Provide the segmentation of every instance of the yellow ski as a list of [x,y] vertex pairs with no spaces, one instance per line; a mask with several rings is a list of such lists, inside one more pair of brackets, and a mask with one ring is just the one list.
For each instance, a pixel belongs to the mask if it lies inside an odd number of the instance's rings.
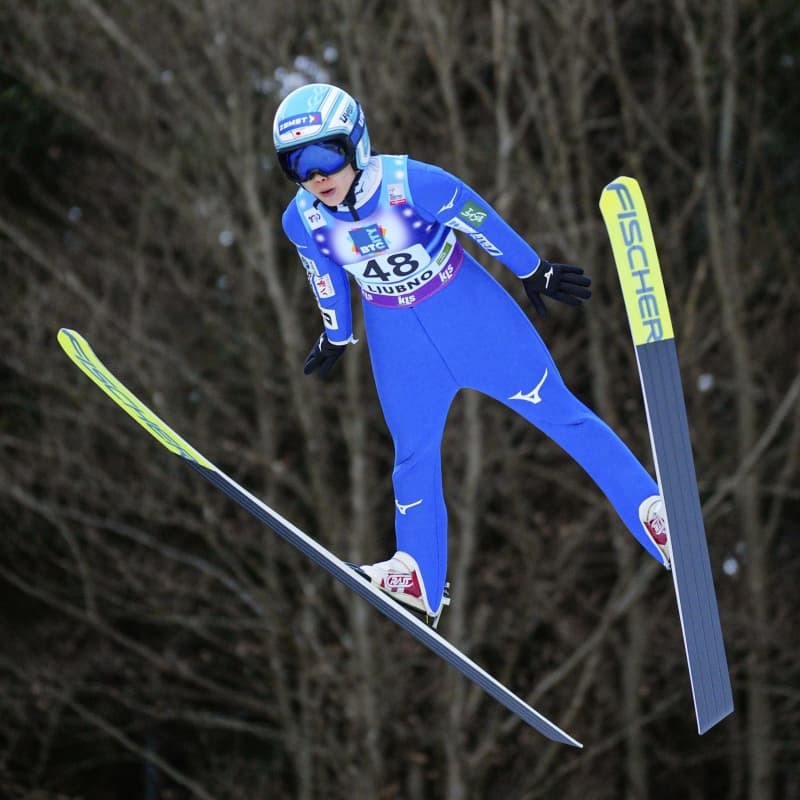
[[600,207],[612,246],[636,353],[657,477],[665,508],[672,561],[672,571],[689,670],[698,730],[702,734],[733,711],[732,692],[698,491],[682,385],[667,298],[646,205],[637,180],[621,176],[604,188],[600,201]]
[[58,335],[58,341],[72,361],[113,400],[166,448],[183,459],[205,478],[292,545],[364,599],[471,680],[522,720],[551,740],[576,747],[583,747],[579,742],[533,708],[503,684],[484,670],[438,633],[396,602],[375,588],[350,566],[245,489],[215,466],[180,436],[120,382],[100,361],[86,340],[74,330],[62,329]]

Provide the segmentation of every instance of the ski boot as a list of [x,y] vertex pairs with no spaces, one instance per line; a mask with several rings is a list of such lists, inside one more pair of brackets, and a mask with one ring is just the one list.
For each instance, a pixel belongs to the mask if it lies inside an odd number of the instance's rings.
[[444,607],[450,604],[449,582],[445,584],[442,600],[436,613],[431,609],[417,563],[413,557],[407,553],[398,551],[391,559],[371,565],[352,566],[375,587],[383,591],[416,615],[429,626],[436,629]]
[[659,550],[662,556],[662,562],[666,569],[671,569],[671,555],[668,534],[668,528],[663,509],[663,502],[661,496],[655,495],[644,500],[639,507],[639,516],[648,536]]

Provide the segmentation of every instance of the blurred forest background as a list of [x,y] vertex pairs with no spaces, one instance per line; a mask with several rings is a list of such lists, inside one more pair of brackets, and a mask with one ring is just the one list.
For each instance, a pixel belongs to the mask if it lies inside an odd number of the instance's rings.
[[[742,0],[589,1],[297,0],[6,0],[0,4],[0,297],[0,796],[41,800],[231,798],[525,799],[708,798],[775,800],[800,797],[799,487],[800,425],[798,338],[800,167],[800,10],[795,2]],[[442,633],[584,743],[583,752],[553,745],[529,729],[168,454],[70,365],[54,338],[61,325],[80,330],[115,373],[212,461],[343,558],[380,561],[393,551],[392,448],[379,411],[365,345],[354,346],[329,382],[302,376],[302,362],[321,325],[303,270],[280,231],[280,216],[294,189],[277,170],[271,147],[271,118],[283,93],[313,79],[340,83],[363,102],[375,147],[438,163],[477,187],[545,257],[584,265],[594,278],[594,297],[583,311],[550,304],[550,318],[536,322],[573,390],[602,415],[649,465],[649,445],[633,351],[609,245],[597,205],[602,187],[620,173],[638,177],[648,201],[672,309],[736,704],[736,713],[702,738],[697,736],[671,579],[632,540],[597,489],[552,443],[500,405],[464,392],[453,407],[444,445],[454,603],[441,622]],[[501,265],[480,258],[532,315],[519,283]]]

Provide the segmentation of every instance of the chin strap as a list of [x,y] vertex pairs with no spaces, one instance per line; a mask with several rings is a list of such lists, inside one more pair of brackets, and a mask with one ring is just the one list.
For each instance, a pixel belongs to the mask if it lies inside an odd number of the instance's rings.
[[355,220],[359,220],[360,216],[356,208],[356,189],[363,173],[360,169],[356,173],[353,181],[345,197],[339,207],[340,209],[344,207],[349,211],[354,221]]
[[327,205],[317,198],[313,204],[315,208],[322,204],[331,212],[348,210],[354,220],[359,220],[360,217],[356,209],[356,188],[364,171],[357,171],[350,187],[346,195],[340,204],[333,206]]

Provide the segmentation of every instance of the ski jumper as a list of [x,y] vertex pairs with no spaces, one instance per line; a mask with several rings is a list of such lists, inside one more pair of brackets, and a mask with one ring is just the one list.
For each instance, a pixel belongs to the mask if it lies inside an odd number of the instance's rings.
[[465,387],[489,395],[523,416],[568,452],[600,487],[634,537],[661,564],[660,553],[644,532],[637,510],[644,499],[658,493],[658,486],[620,438],[567,389],[547,348],[520,306],[478,262],[463,250],[454,231],[462,231],[521,278],[533,274],[541,258],[471,187],[442,169],[401,156],[373,156],[357,181],[354,206],[328,208],[301,187],[283,216],[284,230],[297,248],[317,300],[329,342],[342,344],[353,341],[349,274],[360,289],[372,367],[382,409],[395,446],[394,482],[397,549],[411,554],[419,565],[433,614],[438,610],[445,582],[447,562],[447,515],[442,484],[441,445],[447,414],[456,392]]

